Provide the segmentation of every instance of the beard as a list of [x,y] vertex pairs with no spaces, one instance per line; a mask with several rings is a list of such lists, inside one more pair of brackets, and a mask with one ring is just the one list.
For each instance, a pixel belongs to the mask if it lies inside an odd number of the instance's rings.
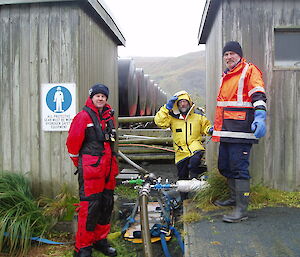
[[190,108],[190,106],[186,106],[188,107],[182,107],[178,108],[180,112],[180,113],[185,114],[187,114]]

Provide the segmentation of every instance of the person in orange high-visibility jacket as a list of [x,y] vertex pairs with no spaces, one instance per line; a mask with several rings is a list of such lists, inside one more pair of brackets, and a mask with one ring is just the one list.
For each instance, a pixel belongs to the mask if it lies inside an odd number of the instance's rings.
[[223,216],[223,221],[228,222],[239,222],[248,218],[246,210],[248,206],[250,189],[249,158],[251,148],[253,143],[258,143],[258,139],[264,136],[266,132],[266,97],[262,73],[255,65],[246,61],[243,57],[242,49],[239,43],[235,41],[228,41],[223,48],[223,56],[225,64],[227,68],[224,72],[221,81],[217,101],[213,134],[212,140],[216,142],[220,142],[219,148],[218,167],[221,174],[227,178],[228,185],[230,189],[230,199],[223,201],[215,200],[215,204],[219,206],[235,206],[234,210],[232,214]]
[[99,84],[95,84],[89,91],[89,95],[83,108],[75,117],[72,122],[68,135],[66,144],[71,158],[74,164],[77,168],[79,187],[79,191],[80,203],[78,209],[78,227],[76,235],[76,239],[74,257],[92,257],[92,248],[100,251],[107,256],[117,256],[116,250],[110,246],[106,238],[110,230],[110,220],[114,202],[113,196],[116,183],[115,177],[118,173],[118,166],[113,146],[115,133],[113,111],[107,101],[109,94],[109,90],[105,85]]
[[[210,134],[212,130],[211,124],[209,120],[195,109],[195,105],[190,96],[186,91],[179,91],[172,96],[166,105],[162,106],[155,116],[154,121],[157,126],[164,128],[172,128],[173,146],[175,150],[175,161],[178,172],[178,179],[185,180],[191,178],[197,178],[203,171],[199,168],[201,159],[204,153],[204,147],[202,143],[202,136]],[[187,193],[180,193],[182,201],[187,198]]]

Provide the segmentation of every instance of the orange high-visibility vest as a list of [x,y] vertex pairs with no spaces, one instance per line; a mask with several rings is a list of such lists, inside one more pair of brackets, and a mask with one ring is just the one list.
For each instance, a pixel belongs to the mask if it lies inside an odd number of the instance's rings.
[[[264,83],[262,77],[262,73],[255,65],[248,63],[243,58],[240,63],[236,67],[224,74],[221,80],[219,91],[217,98],[217,103],[214,126],[213,137],[213,141],[245,143],[257,143],[257,139],[251,130],[251,125],[254,119],[254,113],[255,107],[260,106],[266,107],[265,98],[265,94]],[[263,97],[259,99],[252,100],[252,95],[257,92],[261,92]]]

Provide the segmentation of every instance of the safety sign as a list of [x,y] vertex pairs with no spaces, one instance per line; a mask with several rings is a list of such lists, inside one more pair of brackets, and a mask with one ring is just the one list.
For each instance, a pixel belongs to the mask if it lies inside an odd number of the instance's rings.
[[76,114],[76,83],[54,83],[46,84],[46,83],[41,85],[41,92],[42,126],[43,131],[68,131],[70,127],[72,120]]

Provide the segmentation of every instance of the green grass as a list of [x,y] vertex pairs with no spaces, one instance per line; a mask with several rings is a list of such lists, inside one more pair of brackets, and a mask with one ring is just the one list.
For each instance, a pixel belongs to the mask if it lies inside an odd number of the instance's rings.
[[138,190],[133,188],[132,186],[122,185],[118,185],[115,189],[115,194],[120,197],[123,198],[130,200],[137,199],[138,195]]
[[43,206],[43,211],[45,215],[49,217],[54,218],[59,221],[72,221],[76,207],[77,206],[74,206],[75,203],[79,203],[79,199],[78,197],[74,195],[72,190],[67,184],[63,184],[59,193],[53,200],[53,198],[45,197],[46,196],[41,197],[39,201],[39,205]]
[[[44,216],[42,211],[33,197],[30,189],[29,182],[24,175],[8,172],[1,172],[0,175],[0,251],[7,250],[12,255],[23,254],[27,253],[30,247],[30,237],[35,236],[42,236],[51,224],[51,219]],[[4,232],[9,233],[9,236],[4,236]]]
[[[207,172],[209,187],[197,192],[192,200],[191,205],[188,212],[182,216],[182,220],[186,222],[194,222],[203,219],[206,215],[207,212],[215,210],[222,209],[222,207],[217,207],[212,203],[217,199],[223,200],[228,199],[229,195],[229,189],[225,178],[219,174],[220,173],[216,170],[209,172]],[[252,185],[250,192],[250,199],[249,210],[253,209],[257,209],[265,207],[275,207],[284,206],[291,207],[300,208],[300,192],[288,192],[276,189],[269,188],[265,186],[261,185]]]

